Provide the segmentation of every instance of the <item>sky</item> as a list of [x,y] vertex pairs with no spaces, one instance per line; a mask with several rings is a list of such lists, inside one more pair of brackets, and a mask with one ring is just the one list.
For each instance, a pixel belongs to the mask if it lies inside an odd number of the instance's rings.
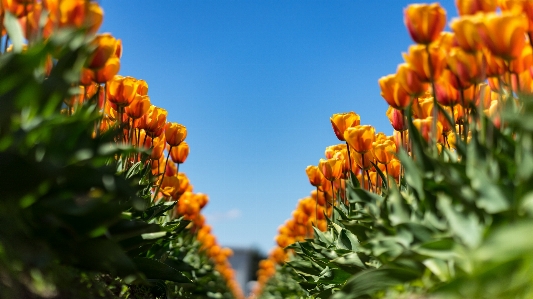
[[[403,22],[403,9],[413,2],[398,0],[362,1],[356,0],[128,0],[101,0],[105,14],[101,32],[110,32],[124,44],[119,74],[147,80],[152,104],[168,110],[168,121],[181,123],[188,128],[187,140],[191,149],[189,158],[180,168],[189,178],[195,191],[207,194],[210,200],[203,212],[222,246],[257,249],[266,254],[274,245],[278,227],[291,217],[299,199],[308,196],[313,189],[304,170],[309,165],[317,165],[327,146],[340,143],[333,132],[329,118],[335,113],[354,111],[361,116],[361,123],[373,125],[377,131],[391,135],[392,129],[385,114],[388,106],[380,95],[378,78],[395,72],[398,64],[403,62],[402,55],[412,43]],[[441,1],[448,14],[448,20],[457,15],[453,0]]]

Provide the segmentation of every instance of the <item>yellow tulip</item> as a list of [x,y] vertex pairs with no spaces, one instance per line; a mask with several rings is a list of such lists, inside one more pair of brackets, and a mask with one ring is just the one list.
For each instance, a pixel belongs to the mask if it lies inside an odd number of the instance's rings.
[[311,185],[317,187],[321,185],[323,180],[322,178],[323,176],[318,167],[317,166],[309,165],[306,169],[306,173],[308,177],[309,181]]
[[[429,57],[425,46],[421,45],[413,45],[409,47],[409,48],[407,53],[403,53],[403,58],[412,68],[418,75],[420,79],[424,82],[431,82],[432,79],[437,80],[442,72],[445,66],[445,60],[446,54],[444,50],[434,45],[429,46]],[[431,69],[429,65],[428,59],[431,59]]]
[[174,147],[170,150],[170,154],[172,161],[176,163],[181,164],[185,162],[189,154],[190,150],[189,146],[186,141],[182,141],[179,145]]

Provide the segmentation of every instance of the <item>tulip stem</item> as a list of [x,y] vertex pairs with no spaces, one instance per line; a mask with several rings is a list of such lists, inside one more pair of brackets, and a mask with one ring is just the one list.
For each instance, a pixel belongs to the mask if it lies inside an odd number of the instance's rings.
[[[168,162],[170,154],[170,150],[171,150],[173,146],[170,146],[170,148],[167,155],[165,163],[165,166],[162,175],[163,177],[161,178],[157,188],[154,194],[154,196],[152,200],[152,202],[154,202],[158,194],[163,181],[164,175],[165,177],[166,169]],[[160,174],[157,175],[160,176]],[[158,164],[158,166],[159,169],[159,166]],[[157,162],[159,163],[159,161]]]
[[335,209],[335,204],[336,196],[335,196],[333,180],[331,181],[332,193],[332,219],[334,223],[335,221],[335,212],[334,207]]
[[364,153],[361,154],[362,160],[361,174],[362,180],[362,189],[365,189],[365,185],[364,170],[365,168],[364,161],[365,163],[364,158]]
[[316,186],[316,195],[315,212],[315,226],[318,227],[318,203],[319,193],[318,186]]
[[433,106],[432,117],[433,115],[431,130],[432,140],[433,146],[434,144],[436,148],[437,141],[438,139],[437,132],[437,127],[438,109],[437,105],[438,105],[436,92],[435,85],[434,73],[429,46],[427,43],[426,47],[426,51],[428,60],[428,64],[430,75],[430,81],[432,88],[433,102]]

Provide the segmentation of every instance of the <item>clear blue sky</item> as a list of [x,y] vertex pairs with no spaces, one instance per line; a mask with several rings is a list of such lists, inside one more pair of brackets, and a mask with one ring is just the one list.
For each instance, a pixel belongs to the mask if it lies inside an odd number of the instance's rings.
[[[361,115],[361,123],[374,125],[377,130],[391,135],[392,130],[385,115],[387,105],[381,97],[377,81],[380,77],[394,72],[411,42],[403,23],[403,9],[411,2],[396,0],[362,1],[321,0],[177,0],[141,1],[108,0],[100,2],[106,14],[101,31],[111,33],[122,40],[124,48],[120,74],[147,80],[152,103],[169,111],[169,121],[183,123],[188,129],[187,141],[192,149],[189,158],[180,169],[188,175],[196,191],[209,194],[210,202],[204,211],[220,243],[225,246],[256,247],[266,253],[273,247],[278,226],[289,218],[299,199],[307,196],[312,189],[305,174],[305,166],[318,163],[326,146],[338,143],[328,119],[334,113],[353,111]],[[454,0],[441,1],[450,16],[455,16]]]

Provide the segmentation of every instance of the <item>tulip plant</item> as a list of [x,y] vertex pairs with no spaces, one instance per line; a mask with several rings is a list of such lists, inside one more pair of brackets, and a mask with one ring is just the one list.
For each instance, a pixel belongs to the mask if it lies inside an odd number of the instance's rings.
[[335,134],[341,143],[328,147],[317,166],[310,166],[305,170],[314,189],[310,197],[300,200],[292,218],[280,227],[276,247],[260,265],[259,284],[254,296],[262,298],[533,298],[533,241],[527,236],[533,229],[533,127],[530,122],[533,117],[533,0],[456,0],[459,17],[448,22],[452,32],[443,32],[446,22],[446,12],[438,3],[409,5],[403,13],[406,27],[415,44],[410,46],[396,72],[378,79],[382,96],[390,106],[386,113],[394,130],[391,136],[376,132],[372,126],[360,124],[360,117],[354,112],[335,114],[330,119]]
[[207,194],[195,193],[186,175],[178,167],[186,161],[189,151],[186,126],[167,121],[167,111],[151,104],[147,84],[144,80],[118,75],[123,43],[110,34],[96,34],[103,19],[103,10],[96,1],[76,0],[0,0],[0,31],[4,42],[0,53],[0,298],[242,298],[228,260],[232,250],[219,246],[201,211],[208,202]]

